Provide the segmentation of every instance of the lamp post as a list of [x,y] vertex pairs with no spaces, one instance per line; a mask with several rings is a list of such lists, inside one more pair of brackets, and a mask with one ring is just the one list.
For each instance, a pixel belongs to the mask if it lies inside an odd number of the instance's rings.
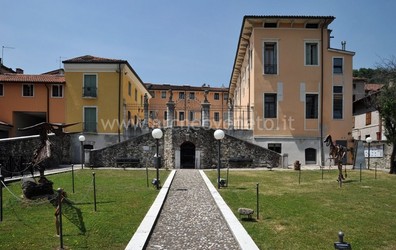
[[159,154],[159,139],[161,139],[163,135],[163,134],[162,130],[157,128],[152,131],[152,135],[155,140],[156,138],[156,188],[159,189],[159,169],[160,165]]
[[224,138],[225,134],[223,130],[219,129],[215,131],[214,134],[215,139],[218,140],[218,157],[217,174],[218,175],[217,177],[218,189],[220,189],[220,175],[221,157],[221,149],[220,151],[221,145],[221,140]]
[[370,169],[370,145],[373,140],[371,137],[368,137],[367,136],[366,141],[368,144],[368,169]]
[[85,162],[84,155],[84,143],[85,139],[86,139],[84,135],[80,135],[79,138],[78,138],[81,144],[81,166],[83,170],[84,164],[84,160]]

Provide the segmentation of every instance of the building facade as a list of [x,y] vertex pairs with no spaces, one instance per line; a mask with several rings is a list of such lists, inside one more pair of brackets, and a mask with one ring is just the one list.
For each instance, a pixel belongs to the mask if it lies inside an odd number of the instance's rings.
[[228,125],[227,121],[228,111],[227,101],[228,97],[228,88],[209,87],[206,84],[201,87],[196,86],[161,84],[156,84],[146,83],[145,85],[153,97],[149,100],[149,121],[148,123],[150,127],[163,127],[167,126],[168,109],[167,105],[171,99],[174,104],[173,126],[192,127],[200,127],[203,125],[202,104],[209,104],[209,123],[211,128],[216,128],[225,129]]
[[64,91],[66,84],[64,76],[60,71],[59,74],[51,74],[31,75],[23,74],[22,70],[18,69],[15,73],[0,73],[0,138],[14,137],[28,135],[36,131],[19,131],[18,128],[24,128],[41,122],[62,123],[66,122],[65,104]]
[[298,159],[302,164],[313,164],[324,165],[328,164],[328,149],[324,147],[323,140],[327,134],[331,134],[334,142],[347,146],[352,129],[352,60],[354,53],[346,50],[344,43],[342,49],[335,49],[330,46],[331,31],[328,27],[335,18],[331,16],[244,16],[229,86],[229,101],[231,105],[233,114],[233,124],[236,129],[252,129],[255,143],[286,155],[290,164]]
[[87,137],[87,142],[96,148],[111,145],[117,142],[124,140],[129,128],[140,125],[144,117],[144,103],[145,95],[148,100],[151,96],[138,75],[127,61],[123,60],[103,58],[87,55],[63,61],[67,86],[65,90],[66,100],[67,123],[81,122],[80,124],[72,127],[67,128],[67,132],[81,132]]

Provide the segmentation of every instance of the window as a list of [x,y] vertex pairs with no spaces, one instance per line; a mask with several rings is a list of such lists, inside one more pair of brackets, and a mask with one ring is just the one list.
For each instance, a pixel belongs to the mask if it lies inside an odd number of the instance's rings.
[[319,25],[318,23],[307,23],[305,27],[308,29],[318,29]]
[[264,97],[264,118],[276,118],[277,116],[277,95],[275,94],[265,94]]
[[96,97],[97,95],[97,76],[94,74],[86,74],[84,75],[83,92],[83,97]]
[[132,96],[132,86],[131,82],[128,82],[128,95],[131,96]]
[[97,130],[97,112],[96,107],[84,107],[84,132],[96,132]]
[[135,102],[137,102],[138,94],[137,88],[136,90],[135,88],[134,95]]
[[2,84],[0,84],[0,96],[4,96],[4,85]]
[[371,125],[371,112],[367,112],[366,115],[366,125]]
[[189,94],[189,98],[190,100],[194,100],[195,98],[195,92],[190,92]]
[[156,118],[155,113],[155,111],[149,111],[149,118],[154,119]]
[[226,100],[228,100],[228,94],[226,93],[223,94],[223,99]]
[[306,43],[305,44],[305,65],[318,65],[319,60],[318,55],[319,57],[318,51],[318,47],[319,47],[317,42],[308,42]]
[[343,58],[333,58],[333,73],[336,74],[342,74],[343,72]]
[[268,149],[269,149],[276,152],[280,154],[281,152],[281,144],[279,143],[268,143]]
[[277,28],[277,23],[265,23],[264,26],[266,28]]
[[318,117],[318,95],[316,94],[306,94],[306,119],[317,119]]
[[185,113],[183,112],[179,112],[179,121],[184,121],[185,117]]
[[264,74],[277,74],[277,46],[276,42],[264,42]]
[[24,84],[23,87],[23,96],[26,97],[30,97],[34,96],[34,88],[33,84]]
[[63,97],[63,85],[52,85],[52,97],[61,97],[59,98]]
[[166,99],[166,91],[161,91],[161,97],[162,99]]
[[214,100],[220,100],[220,94],[218,93],[214,93]]
[[164,111],[164,120],[167,120],[167,111]]
[[214,121],[218,121],[216,122],[220,121],[220,113],[218,112],[214,112]]
[[190,111],[189,114],[189,121],[194,121],[195,115],[196,114],[192,111]]
[[343,117],[343,87],[341,86],[333,86],[333,119],[342,119]]
[[183,92],[179,92],[179,99],[185,99],[185,93]]

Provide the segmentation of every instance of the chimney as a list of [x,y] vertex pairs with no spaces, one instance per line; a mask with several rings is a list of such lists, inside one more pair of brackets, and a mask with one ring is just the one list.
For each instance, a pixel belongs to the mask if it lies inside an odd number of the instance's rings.
[[15,70],[17,74],[23,74],[24,73],[23,69],[19,68],[15,68],[17,69]]

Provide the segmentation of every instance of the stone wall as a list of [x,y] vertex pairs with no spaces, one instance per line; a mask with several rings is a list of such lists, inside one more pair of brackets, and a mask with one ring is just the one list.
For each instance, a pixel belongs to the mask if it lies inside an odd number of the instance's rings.
[[[0,139],[0,163],[3,167],[3,175],[6,175],[7,172],[12,172],[16,173],[24,169],[21,163],[26,163],[32,160],[34,151],[39,147],[40,143],[39,136],[25,136],[27,137],[10,138],[4,139]],[[47,168],[57,168],[61,164],[70,164],[71,162],[70,147],[70,136],[66,135],[60,136],[50,135],[49,137],[51,144],[51,157],[49,158]]]
[[[162,166],[169,168],[175,168],[177,162],[176,152],[180,152],[182,143],[189,142],[195,144],[195,149],[199,154],[199,166],[196,168],[211,168],[217,165],[218,159],[218,143],[214,138],[214,129],[177,127],[163,129],[164,133],[163,138],[159,140],[160,143],[159,152],[162,157]],[[141,161],[140,167],[154,167],[153,158],[156,152],[156,142],[152,137],[150,132],[141,136],[101,149],[92,150],[90,154],[90,165],[97,167],[105,166],[108,167],[116,167],[116,158],[135,158]],[[221,161],[227,164],[230,158],[250,159],[253,163],[243,166],[253,167],[257,167],[264,164],[276,167],[280,166],[281,155],[275,152],[248,142],[226,135],[221,142]],[[241,164],[237,167],[243,167]]]

